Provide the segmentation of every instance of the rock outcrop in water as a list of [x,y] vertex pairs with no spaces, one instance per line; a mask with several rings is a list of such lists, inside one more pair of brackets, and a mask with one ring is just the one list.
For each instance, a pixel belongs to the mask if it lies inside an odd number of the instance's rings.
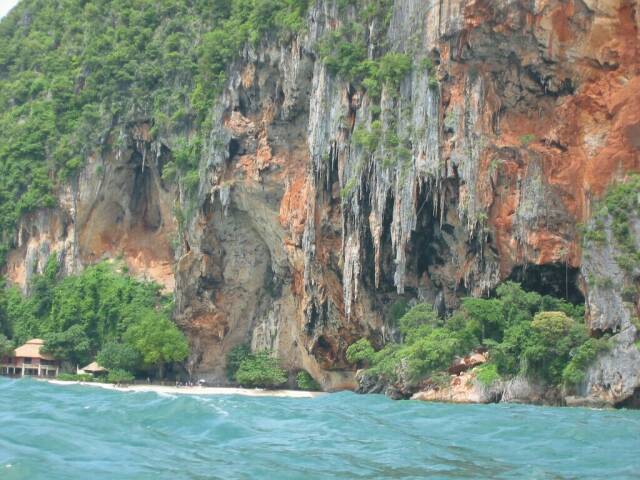
[[[391,4],[387,27],[372,20],[366,24],[369,55],[378,54],[380,35],[389,50],[410,56],[414,67],[395,87],[383,86],[379,101],[327,68],[318,50],[324,35],[358,19],[358,9],[320,0],[309,6],[306,31],[286,41],[272,39],[246,48],[230,67],[226,88],[212,107],[213,124],[206,136],[199,164],[200,181],[194,198],[162,179],[160,172],[176,147],[176,138],[151,139],[151,118],[115,126],[104,142],[119,146],[110,155],[89,157],[80,177],[58,193],[59,208],[34,212],[21,219],[6,267],[7,277],[23,286],[53,250],[58,253],[68,273],[103,258],[122,256],[134,273],[154,279],[176,294],[176,321],[188,333],[193,349],[188,368],[211,381],[224,381],[224,356],[234,345],[249,341],[254,349],[274,349],[289,370],[306,369],[327,389],[354,388],[354,372],[345,359],[346,347],[364,335],[381,347],[394,333],[385,320],[390,305],[401,294],[434,304],[442,313],[456,306],[461,295],[487,295],[501,280],[512,277],[542,291],[586,300],[592,333],[612,332],[617,346],[594,364],[579,395],[618,405],[640,389],[640,353],[637,348],[638,273],[620,274],[613,243],[582,249],[578,224],[590,221],[595,204],[613,182],[640,168],[640,12],[633,0],[442,1],[396,0]],[[607,289],[588,284],[592,272],[624,283]],[[357,137],[363,132],[376,139],[368,144]],[[187,214],[176,221],[176,207]],[[632,227],[640,239],[637,216]],[[623,291],[632,291],[630,304]]]

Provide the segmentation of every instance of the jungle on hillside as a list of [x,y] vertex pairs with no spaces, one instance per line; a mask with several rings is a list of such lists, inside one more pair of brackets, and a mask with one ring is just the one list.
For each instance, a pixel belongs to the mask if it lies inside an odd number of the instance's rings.
[[360,339],[347,349],[347,360],[364,370],[360,373],[372,389],[397,388],[396,395],[407,395],[428,385],[444,387],[449,384],[450,374],[455,368],[455,359],[465,357],[474,351],[484,353],[475,367],[476,378],[486,388],[501,380],[522,376],[549,386],[561,386],[570,390],[583,381],[586,369],[599,354],[609,348],[608,336],[592,339],[584,322],[584,307],[552,296],[525,291],[515,282],[506,282],[497,287],[495,298],[463,298],[460,307],[449,316],[441,317],[429,304],[418,304],[410,308],[405,300],[398,300],[390,310],[392,316],[390,320],[396,332],[396,341],[374,346],[368,339]]
[[10,354],[14,348],[32,338],[43,338],[45,352],[69,364],[67,370],[74,371],[77,366],[83,366],[95,359],[115,377],[121,380],[131,380],[135,375],[154,376],[160,379],[164,377],[166,368],[185,359],[189,352],[188,341],[171,319],[173,304],[171,298],[162,294],[160,286],[152,282],[137,280],[128,275],[124,266],[105,262],[86,268],[82,273],[61,278],[56,256],[51,254],[43,273],[33,277],[27,297],[16,287],[0,288],[0,355]]

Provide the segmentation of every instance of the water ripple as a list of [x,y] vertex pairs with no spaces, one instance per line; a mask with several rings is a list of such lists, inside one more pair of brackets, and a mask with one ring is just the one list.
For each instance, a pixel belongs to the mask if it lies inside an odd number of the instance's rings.
[[520,405],[452,405],[388,400],[380,396],[361,396],[343,393],[308,399],[226,396],[178,396],[149,393],[125,393],[75,386],[60,387],[30,380],[0,380],[0,480],[74,480],[133,479],[137,480],[254,479],[457,479],[461,478],[522,479],[635,479],[640,468],[640,411],[544,408]]

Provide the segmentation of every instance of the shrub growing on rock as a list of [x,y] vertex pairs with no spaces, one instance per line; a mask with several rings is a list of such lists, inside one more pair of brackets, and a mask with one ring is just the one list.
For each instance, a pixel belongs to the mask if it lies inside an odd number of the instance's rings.
[[321,390],[320,385],[315,380],[308,372],[303,370],[298,373],[296,379],[297,385],[299,389],[303,390],[316,391]]
[[477,328],[475,332],[476,336],[482,341],[486,338],[497,340],[501,340],[502,334],[504,331],[504,316],[502,310],[502,304],[499,300],[495,299],[464,298],[462,302],[463,307],[462,312],[466,314],[469,320],[474,319],[477,323]]
[[579,346],[573,354],[570,361],[564,368],[562,372],[562,379],[566,386],[574,386],[579,384],[584,380],[587,368],[597,357],[601,353],[607,351],[610,347],[610,342],[608,338],[589,338],[586,342]]
[[394,301],[389,308],[389,312],[388,313],[389,317],[389,321],[391,325],[396,325],[400,318],[406,314],[409,309],[408,300],[402,297],[400,297]]
[[282,385],[287,381],[287,377],[286,373],[279,365],[278,359],[271,356],[269,352],[263,351],[249,356],[242,361],[236,373],[236,379],[243,387],[252,387],[275,388]]
[[243,360],[247,359],[251,354],[251,350],[249,344],[241,344],[232,348],[226,357],[226,365],[225,372],[228,380],[233,382],[236,378],[236,374]]
[[349,363],[363,365],[368,365],[372,363],[374,357],[375,351],[368,339],[363,338],[348,346],[346,353],[346,358]]
[[387,344],[381,351],[372,353],[366,347],[368,341],[362,339],[352,345],[347,351],[347,359],[366,358],[371,367],[367,372],[391,382],[397,382],[400,378],[413,384],[433,373],[447,368],[456,355],[463,355],[479,343],[472,330],[467,327],[469,323],[460,317],[450,325],[440,319],[430,304],[418,304],[412,308],[399,319],[399,327],[404,339],[404,344]]
[[476,374],[476,378],[480,384],[488,387],[501,378],[498,372],[495,364],[488,363],[480,366],[475,369]]
[[404,338],[406,343],[411,343],[418,338],[428,334],[432,329],[438,325],[439,321],[437,314],[431,305],[422,303],[415,306],[402,316],[399,321],[399,328]]
[[560,383],[563,369],[570,359],[570,353],[572,349],[577,348],[588,339],[587,330],[584,324],[579,324],[562,312],[539,312],[534,318],[531,324],[533,334],[525,342],[522,352],[524,362],[522,366],[522,371],[529,376],[535,376],[554,384]]
[[606,340],[589,339],[588,332],[583,320],[584,308],[557,298],[524,291],[518,283],[506,282],[496,289],[497,297],[492,299],[464,298],[461,307],[445,319],[440,318],[430,305],[423,304],[417,305],[404,314],[398,322],[404,343],[389,343],[378,352],[373,352],[368,340],[362,339],[350,346],[346,358],[353,363],[365,359],[368,363],[367,378],[375,377],[384,383],[396,385],[406,392],[423,381],[447,369],[456,357],[465,355],[479,346],[489,350],[489,362],[475,371],[480,384],[489,385],[503,376],[523,375],[555,386],[563,381],[567,384],[575,384],[583,379],[584,371],[606,346]]

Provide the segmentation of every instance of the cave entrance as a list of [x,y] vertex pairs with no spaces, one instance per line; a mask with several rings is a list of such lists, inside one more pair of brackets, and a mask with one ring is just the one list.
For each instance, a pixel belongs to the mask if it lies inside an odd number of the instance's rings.
[[242,154],[240,142],[236,139],[232,138],[229,142],[228,151],[229,149],[229,160],[233,160],[236,155],[241,154]]
[[615,404],[615,408],[640,409],[640,387],[636,387],[632,395],[626,399],[622,401]]
[[416,213],[416,227],[411,236],[411,247],[409,253],[416,278],[420,278],[426,271],[427,275],[431,266],[444,264],[448,248],[446,242],[441,234],[441,229],[448,231],[453,228],[447,224],[441,226],[437,217],[433,199],[430,189],[424,188],[420,193],[418,197],[418,209]]
[[133,172],[133,181],[131,193],[131,203],[130,207],[133,218],[142,220],[141,225],[146,230],[154,231],[161,227],[162,223],[162,218],[159,204],[158,193],[154,181],[152,170],[149,165],[144,165],[143,156],[136,150],[132,155],[131,162]]
[[[410,236],[406,249],[405,280],[405,292],[410,297],[417,295],[421,279],[425,274],[430,278],[430,270],[434,267],[438,267],[446,264],[450,251],[444,234],[454,235],[454,226],[445,223],[441,225],[430,187],[424,184],[419,190],[416,201],[416,225]],[[395,254],[392,247],[392,224],[394,212],[394,195],[389,195],[386,200],[380,243],[380,281],[377,291],[384,294],[390,294],[395,299],[396,290],[394,278],[396,271]],[[365,281],[367,285],[374,285],[375,270],[374,243],[370,230],[366,229],[361,246],[365,256],[362,267]],[[369,191],[365,189],[361,210],[366,217],[371,210],[369,202]],[[440,289],[442,285],[435,285],[436,290]]]
[[564,299],[574,304],[583,304],[585,300],[583,294],[578,287],[579,273],[579,269],[559,263],[554,264],[517,266],[512,271],[508,279],[520,283],[523,288],[528,291],[534,291],[543,295],[550,295],[555,297]]

